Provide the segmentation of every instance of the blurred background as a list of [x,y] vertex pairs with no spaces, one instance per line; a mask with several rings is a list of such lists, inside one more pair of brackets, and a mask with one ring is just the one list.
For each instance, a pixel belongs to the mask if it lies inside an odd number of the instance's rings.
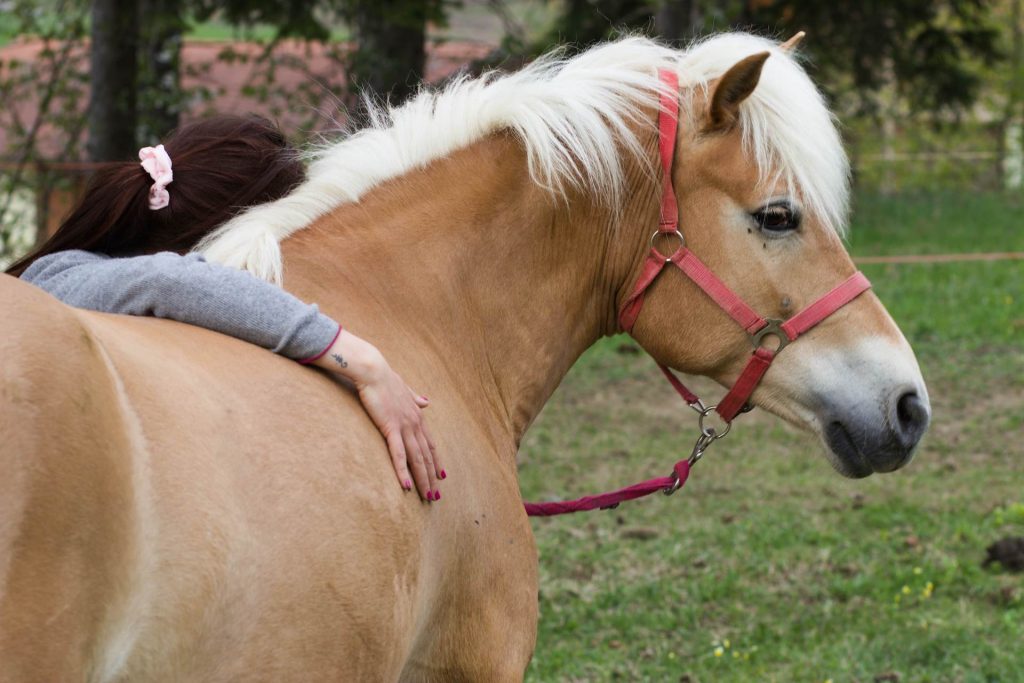
[[[683,492],[584,517],[533,521],[541,556],[541,631],[528,681],[1024,681],[1024,347],[1024,200],[1022,0],[293,0],[0,0],[0,265],[27,250],[58,226],[96,162],[131,158],[180,122],[215,112],[258,112],[277,120],[297,143],[361,121],[360,92],[399,103],[421,84],[493,68],[513,69],[556,45],[575,50],[626,32],[648,34],[680,46],[715,31],[742,29],[782,40],[803,29],[805,66],[831,101],[853,162],[854,207],[849,248],[917,351],[931,393],[935,421],[914,463],[899,472],[852,482],[830,471],[816,443],[756,410],[699,464]],[[688,412],[674,403],[654,364],[625,336],[602,340],[579,361],[521,444],[520,483],[527,499],[571,497],[663,474],[693,439]],[[702,396],[722,390],[697,382]]]
[[0,0],[0,258],[9,258],[55,227],[80,189],[90,162],[132,158],[139,146],[153,144],[181,121],[211,112],[259,112],[276,119],[297,142],[344,123],[358,123],[360,91],[401,102],[423,81],[436,83],[457,72],[514,67],[557,44],[576,49],[627,32],[643,32],[681,46],[706,33],[737,28],[779,38],[807,29],[810,36],[803,47],[810,71],[829,96],[844,127],[859,189],[891,193],[925,189],[1016,190],[1022,182],[1021,90],[1021,9],[1019,0],[981,0],[826,2],[815,0],[227,0],[95,0]]

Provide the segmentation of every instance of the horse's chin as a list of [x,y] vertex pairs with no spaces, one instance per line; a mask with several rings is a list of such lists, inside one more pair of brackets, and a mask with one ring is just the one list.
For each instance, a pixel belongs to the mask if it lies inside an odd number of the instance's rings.
[[847,478],[858,479],[867,477],[876,472],[867,457],[860,451],[848,431],[838,422],[832,422],[824,430],[822,436],[828,461],[837,472]]

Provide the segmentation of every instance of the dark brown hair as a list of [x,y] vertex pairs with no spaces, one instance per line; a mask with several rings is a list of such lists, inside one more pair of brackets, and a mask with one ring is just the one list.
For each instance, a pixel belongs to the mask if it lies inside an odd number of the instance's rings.
[[153,180],[137,161],[110,163],[94,173],[81,200],[55,233],[41,247],[11,265],[6,272],[17,277],[40,256],[68,249],[95,251],[117,256],[147,254],[162,251],[187,252],[202,238],[244,208],[281,198],[304,179],[304,167],[295,150],[289,146],[281,130],[263,117],[222,115],[182,125],[162,141],[172,162],[173,182],[168,185],[170,204],[161,210],[149,210],[148,195]]

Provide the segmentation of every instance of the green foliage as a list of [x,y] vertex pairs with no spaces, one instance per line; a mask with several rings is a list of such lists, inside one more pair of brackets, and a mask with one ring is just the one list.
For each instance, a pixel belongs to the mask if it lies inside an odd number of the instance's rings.
[[751,17],[757,24],[786,34],[805,29],[814,37],[805,48],[811,57],[811,67],[817,71],[826,87],[849,80],[852,93],[858,95],[863,108],[874,110],[879,103],[870,95],[894,83],[904,100],[916,111],[959,110],[977,98],[981,79],[971,60],[978,60],[990,64],[999,57],[997,28],[989,21],[993,0],[943,0],[939,2],[921,2],[917,0],[878,0],[854,3],[822,3],[815,0],[782,0],[764,4]]
[[325,9],[329,11],[335,8],[336,2],[310,2],[305,0],[193,0],[192,7],[196,20],[201,22],[216,18],[220,18],[234,25],[249,26],[261,25],[275,27],[274,40],[286,38],[297,38],[323,41],[329,38],[331,32],[326,24],[326,17],[321,14]]
[[[818,444],[759,410],[749,415],[696,467],[688,486],[671,498],[653,497],[609,511],[532,522],[541,554],[541,621],[537,648],[528,681],[870,681],[892,672],[903,682],[1019,680],[1019,644],[1024,636],[1024,593],[1018,578],[995,567],[982,568],[986,546],[1004,535],[1024,535],[1020,483],[1024,470],[1024,445],[1018,437],[1024,424],[1024,334],[1000,328],[999,320],[1024,319],[1024,263],[1008,262],[925,266],[870,267],[868,276],[917,351],[933,400],[934,424],[914,462],[900,472],[857,480],[843,480],[825,464]],[[664,472],[692,437],[690,419],[648,357],[617,352],[629,339],[620,336],[598,344],[579,361],[525,439],[521,452],[520,482],[526,499],[544,499],[602,490]],[[1012,227],[1017,204],[999,195],[962,195],[908,198],[858,197],[853,234],[854,254],[884,254],[1022,249],[1024,236]],[[700,381],[699,394],[721,395],[721,389]],[[1016,297],[1007,316],[999,296]],[[954,312],[936,318],[941,307]]]
[[[72,158],[79,152],[80,134],[85,121],[82,112],[88,96],[88,79],[84,63],[87,4],[75,0],[40,3],[29,0],[7,0],[3,17],[3,30],[12,35],[36,35],[42,46],[32,60],[0,59],[0,125],[5,131],[6,149],[0,149],[0,157],[8,162],[0,179],[0,262],[22,253],[32,242],[32,192],[46,192],[60,181],[53,174],[33,171],[33,163],[41,158],[37,143],[44,130],[63,159]],[[27,102],[36,103],[33,109],[23,105]]]
[[959,124],[928,125],[919,120],[902,117],[894,119],[889,153],[878,133],[878,122],[866,116],[846,121],[844,132],[852,157],[856,184],[863,189],[885,188],[891,192],[933,192],[938,189],[947,189],[961,192],[968,189],[989,190],[1001,187],[1000,159],[1002,131],[1001,121],[983,123],[967,119]]

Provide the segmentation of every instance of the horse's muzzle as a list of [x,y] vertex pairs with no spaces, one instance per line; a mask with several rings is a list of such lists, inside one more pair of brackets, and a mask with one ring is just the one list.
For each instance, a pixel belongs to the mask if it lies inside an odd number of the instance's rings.
[[856,478],[865,477],[875,472],[891,472],[904,466],[912,459],[914,452],[930,422],[930,410],[927,399],[921,397],[916,390],[905,390],[897,393],[883,408],[884,419],[879,420],[877,415],[854,415],[825,421],[825,439],[828,446],[840,459],[839,468],[842,474]]

